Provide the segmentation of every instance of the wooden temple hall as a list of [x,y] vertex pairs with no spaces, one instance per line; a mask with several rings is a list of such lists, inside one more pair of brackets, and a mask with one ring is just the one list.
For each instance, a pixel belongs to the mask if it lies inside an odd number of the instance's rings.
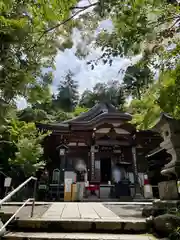
[[[97,198],[117,198],[124,196],[134,197],[136,191],[140,191],[144,181],[144,174],[147,174],[148,165],[148,161],[146,157],[147,153],[158,147],[161,140],[159,134],[151,131],[136,131],[136,127],[130,123],[132,117],[129,113],[120,112],[111,104],[103,102],[97,104],[87,112],[83,113],[77,117],[60,123],[42,124],[37,124],[38,129],[45,131],[50,130],[51,134],[44,140],[44,150],[45,158],[47,162],[46,167],[46,175],[49,187],[48,194],[48,198],[57,199],[62,198],[64,182],[71,177],[72,182],[80,181],[84,181],[87,189],[91,190],[90,185],[96,186],[94,190],[98,190]],[[86,197],[89,197],[88,192]]]

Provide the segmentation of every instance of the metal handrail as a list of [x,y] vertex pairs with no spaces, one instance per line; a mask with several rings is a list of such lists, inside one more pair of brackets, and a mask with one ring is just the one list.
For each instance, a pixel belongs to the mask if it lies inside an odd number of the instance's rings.
[[0,232],[0,236],[2,232],[6,227],[14,218],[25,205],[30,201],[32,201],[31,215],[30,215],[32,219],[34,212],[35,200],[37,185],[37,178],[32,176],[29,178],[21,184],[6,196],[1,200],[0,201],[0,207],[1,209],[2,204],[8,200],[20,190],[28,183],[32,180],[36,181],[35,182],[34,185],[33,194],[33,198],[30,198],[26,200],[20,208],[18,208],[18,209],[5,224],[1,227]]
[[32,176],[29,178],[21,184],[11,192],[5,197],[1,200],[0,201],[0,208],[2,204],[8,200],[16,193],[21,189],[28,183],[32,180],[35,180],[35,184],[37,182],[37,178]]
[[21,210],[28,202],[32,201],[34,200],[30,198],[26,200],[21,207],[19,207],[16,211],[8,220],[0,229],[0,236],[1,234],[3,231],[3,229],[4,231],[7,226],[15,217]]

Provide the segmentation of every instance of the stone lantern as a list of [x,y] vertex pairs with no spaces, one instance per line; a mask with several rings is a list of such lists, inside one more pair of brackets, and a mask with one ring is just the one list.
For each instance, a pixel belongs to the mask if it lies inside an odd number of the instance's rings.
[[161,148],[165,149],[167,153],[171,154],[171,159],[169,163],[164,166],[161,171],[161,174],[168,177],[169,181],[159,183],[159,187],[160,197],[162,199],[170,200],[171,199],[178,199],[179,197],[177,189],[177,182],[180,178],[180,121],[175,119],[174,119],[167,114],[166,113],[162,113],[160,118],[156,125],[155,125],[153,129],[158,132],[159,132],[163,139],[163,140],[160,145]]
[[180,177],[180,121],[172,118],[168,114],[162,113],[160,118],[156,125],[154,126],[154,130],[158,131],[163,138],[163,142],[161,142],[160,147],[166,150],[171,156],[172,157],[170,162],[164,166],[164,167],[161,172],[161,174],[165,175],[170,177],[173,176],[177,179],[179,179]]

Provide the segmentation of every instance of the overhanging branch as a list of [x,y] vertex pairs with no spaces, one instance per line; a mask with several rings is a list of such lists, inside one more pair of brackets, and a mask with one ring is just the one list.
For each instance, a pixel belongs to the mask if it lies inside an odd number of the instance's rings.
[[75,7],[72,9],[81,9],[70,16],[70,17],[59,23],[54,26],[47,29],[43,32],[36,43],[30,48],[29,49],[29,50],[34,48],[42,38],[45,35],[49,32],[50,32],[56,29],[65,24],[71,20],[76,16],[86,10],[89,9],[89,8],[97,5],[97,2],[83,7]]
[[87,6],[81,7],[76,7],[76,8],[81,10],[78,11],[68,18],[60,23],[48,29],[43,32],[43,35],[61,26],[65,24],[76,16],[80,13],[84,11],[85,10],[89,9],[89,8],[94,6],[98,3],[95,3]]

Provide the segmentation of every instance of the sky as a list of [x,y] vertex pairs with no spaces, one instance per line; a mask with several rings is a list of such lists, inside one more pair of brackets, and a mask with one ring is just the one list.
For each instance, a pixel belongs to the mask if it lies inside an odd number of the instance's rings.
[[[76,49],[79,42],[82,42],[81,37],[79,30],[75,29],[72,34],[73,43],[73,47],[64,51],[59,51],[56,56],[55,61],[56,70],[54,72],[54,78],[53,83],[51,87],[52,93],[56,93],[58,85],[59,85],[62,78],[70,69],[75,75],[74,77],[77,81],[79,85],[79,91],[80,95],[85,89],[92,89],[95,84],[100,82],[105,83],[111,80],[117,80],[122,81],[123,77],[122,73],[118,74],[120,69],[124,70],[130,65],[132,61],[135,62],[139,59],[139,56],[131,60],[123,58],[118,57],[114,58],[112,66],[110,66],[107,64],[99,63],[92,71],[90,66],[86,64],[89,59],[96,59],[102,55],[102,52],[100,48],[91,48],[90,54],[84,59],[80,59],[75,56]],[[113,26],[111,20],[105,20],[101,22],[96,30],[96,33],[101,31],[105,29],[112,32]],[[22,98],[17,98],[17,106],[20,110],[27,106],[26,100]],[[80,4],[81,6],[85,6],[89,2],[86,0],[82,0]]]

